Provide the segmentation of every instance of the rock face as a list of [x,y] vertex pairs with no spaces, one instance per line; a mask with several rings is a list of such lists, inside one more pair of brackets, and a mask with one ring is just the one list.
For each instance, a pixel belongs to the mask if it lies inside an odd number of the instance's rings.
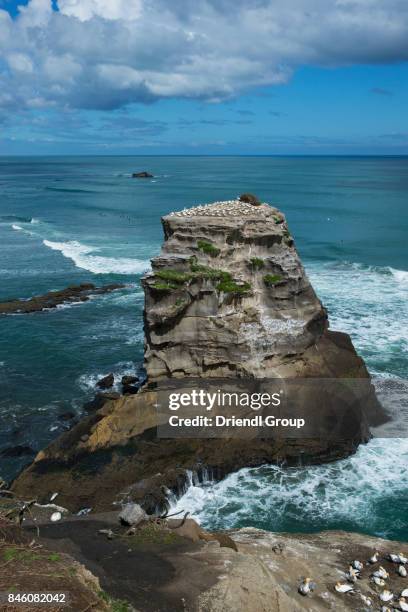
[[[62,504],[72,511],[91,506],[94,510],[107,510],[117,501],[137,502],[149,513],[166,508],[167,492],[181,493],[186,485],[186,469],[218,479],[239,468],[270,463],[320,463],[346,457],[370,437],[369,424],[385,420],[363,361],[357,354],[348,335],[328,330],[327,314],[306,276],[282,212],[266,204],[257,206],[237,201],[227,201],[170,214],[163,219],[165,239],[161,254],[152,261],[152,272],[143,279],[145,294],[145,361],[147,381],[136,394],[109,400],[37,455],[33,464],[23,471],[13,484],[13,491],[22,496],[35,492],[41,501],[57,489]],[[357,379],[362,382],[355,400],[358,409],[364,408],[364,417],[357,411],[357,419],[342,422],[343,434],[335,439],[320,437],[305,439],[263,439],[255,434],[249,439],[158,439],[157,434],[158,416],[156,410],[158,396],[154,386],[176,379],[192,377],[237,379],[292,378]],[[321,396],[305,393],[302,400],[312,419],[319,422],[322,412]]]
[[[146,295],[145,320],[146,349],[145,365],[149,382],[167,378],[192,376],[201,377],[244,377],[255,378],[320,375],[329,377],[332,364],[324,363],[328,352],[320,343],[336,343],[336,339],[327,332],[328,325],[326,312],[308,280],[296,250],[284,216],[277,209],[265,204],[256,207],[240,201],[227,201],[170,214],[163,218],[165,241],[160,255],[152,260],[152,272],[145,277],[143,283]],[[362,361],[349,351],[350,368],[360,368],[363,377],[367,375]]]

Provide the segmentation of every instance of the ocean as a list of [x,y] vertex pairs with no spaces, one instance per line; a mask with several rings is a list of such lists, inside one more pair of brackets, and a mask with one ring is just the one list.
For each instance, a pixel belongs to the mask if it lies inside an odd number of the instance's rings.
[[[4,456],[4,451],[18,445],[38,451],[69,427],[60,415],[70,411],[81,417],[83,403],[94,396],[96,380],[112,371],[117,384],[124,373],[143,370],[143,296],[139,278],[149,266],[149,259],[158,253],[162,240],[161,215],[197,204],[232,198],[245,191],[255,193],[263,200],[278,206],[286,215],[297,246],[312,283],[329,312],[331,328],[349,333],[373,376],[379,381],[408,378],[408,157],[60,157],[4,158],[0,158],[0,300],[28,297],[82,282],[106,283],[123,282],[127,288],[91,300],[35,314],[0,317],[0,476],[10,480],[33,457],[27,454],[19,457]],[[250,525],[278,531],[306,532],[340,528],[408,540],[408,438],[375,438],[352,457],[330,465],[284,469],[274,466],[240,470],[218,483],[192,484],[186,494],[174,503],[174,508],[189,510],[204,526],[217,529]],[[154,174],[154,179],[136,180],[130,174],[145,169]]]

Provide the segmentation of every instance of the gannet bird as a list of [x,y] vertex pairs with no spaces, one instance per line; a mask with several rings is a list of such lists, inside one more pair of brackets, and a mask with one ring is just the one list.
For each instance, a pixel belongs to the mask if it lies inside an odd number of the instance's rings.
[[403,598],[408,597],[408,588],[404,589],[401,593],[401,598]]
[[390,608],[386,606],[382,606],[381,608],[381,612],[392,612]]
[[404,612],[408,612],[408,604],[405,598],[403,597],[401,597],[398,602],[400,609]]
[[374,564],[378,562],[379,558],[379,553],[377,552],[375,552],[370,558],[368,562],[371,564]]
[[407,575],[407,571],[404,565],[400,565],[398,569],[398,574],[403,577],[406,577]]
[[352,563],[352,567],[356,570],[360,571],[362,570],[364,566],[362,565],[364,564],[357,560],[354,560]]
[[300,584],[298,588],[298,592],[303,595],[305,596],[312,592],[316,587],[316,584],[311,580],[313,579],[306,577]]
[[371,575],[374,577],[376,577],[384,579],[384,580],[389,578],[389,573],[381,566]]
[[372,578],[372,582],[374,582],[377,586],[384,587],[385,585],[385,581],[383,579],[376,576],[373,576]]
[[408,559],[403,553],[393,554],[395,553],[390,553],[389,555],[389,559],[393,562],[395,563],[404,564],[404,565],[408,563]]
[[386,602],[392,601],[393,597],[394,597],[393,593],[386,589],[384,589],[380,594],[379,596],[381,601]]
[[354,591],[354,587],[351,585],[350,584],[337,582],[334,588],[338,592],[344,594],[344,593],[348,593]]
[[359,577],[360,573],[351,566],[350,565],[348,570],[345,574],[346,579],[350,582],[355,583]]
[[361,600],[362,600],[364,604],[368,607],[371,607],[373,602],[371,598],[364,595],[365,594],[360,593]]

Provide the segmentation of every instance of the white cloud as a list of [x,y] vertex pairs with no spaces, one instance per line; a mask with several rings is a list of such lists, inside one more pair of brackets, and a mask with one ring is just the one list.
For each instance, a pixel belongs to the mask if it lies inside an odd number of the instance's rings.
[[254,86],[284,83],[300,65],[313,64],[327,67],[357,63],[395,62],[408,60],[408,0],[218,0],[139,0],[59,0],[59,12],[52,11],[51,0],[31,0],[13,21],[5,11],[0,10],[0,65],[0,89],[8,106],[11,96],[17,108],[30,104],[28,100],[70,108],[115,108],[134,102],[147,102],[164,97],[184,97],[217,100],[223,99]]
[[82,21],[87,21],[97,16],[110,20],[117,20],[121,19],[126,20],[139,18],[142,10],[142,0],[59,0],[59,6],[60,12],[66,15],[75,17]]

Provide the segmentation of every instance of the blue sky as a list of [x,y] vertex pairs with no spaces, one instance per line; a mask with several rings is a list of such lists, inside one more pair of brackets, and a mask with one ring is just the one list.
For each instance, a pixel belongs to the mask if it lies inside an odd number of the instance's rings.
[[130,154],[408,154],[408,3],[403,0],[219,0],[174,0],[170,6],[162,0],[72,0],[19,2],[0,0],[0,154]]

